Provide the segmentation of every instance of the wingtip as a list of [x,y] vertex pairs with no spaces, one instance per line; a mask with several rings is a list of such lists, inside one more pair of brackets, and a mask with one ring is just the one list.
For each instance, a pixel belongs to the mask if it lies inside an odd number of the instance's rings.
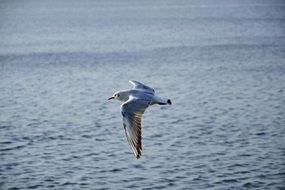
[[167,104],[172,105],[172,103],[170,99],[168,99],[167,102]]
[[133,84],[136,83],[140,83],[138,81],[134,80],[129,80],[129,83]]
[[129,84],[130,83],[134,86],[136,81],[132,80],[129,80]]
[[[140,147],[138,150],[137,148],[137,152],[134,152],[136,159],[140,159],[141,157],[141,153],[142,149]],[[140,142],[138,146],[141,147],[141,143]],[[141,140],[138,141],[141,142]]]

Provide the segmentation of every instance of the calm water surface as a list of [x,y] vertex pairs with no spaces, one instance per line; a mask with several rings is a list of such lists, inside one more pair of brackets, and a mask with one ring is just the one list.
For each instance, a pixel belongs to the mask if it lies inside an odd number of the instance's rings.
[[[285,189],[285,106],[285,5],[284,1],[154,1],[80,1],[0,1],[0,189],[196,189]],[[134,79],[145,83],[155,88],[158,94],[172,99],[173,106],[153,106],[144,114],[143,125],[143,154],[141,160],[136,160],[127,142],[122,125],[119,102],[108,102],[107,98],[117,90],[130,88],[129,79]]]

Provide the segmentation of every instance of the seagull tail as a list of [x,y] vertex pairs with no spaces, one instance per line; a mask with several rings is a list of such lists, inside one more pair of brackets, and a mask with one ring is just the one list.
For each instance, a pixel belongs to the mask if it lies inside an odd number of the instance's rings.
[[155,96],[151,104],[151,105],[155,104],[162,105],[171,105],[172,103],[170,99],[160,98],[162,97]]

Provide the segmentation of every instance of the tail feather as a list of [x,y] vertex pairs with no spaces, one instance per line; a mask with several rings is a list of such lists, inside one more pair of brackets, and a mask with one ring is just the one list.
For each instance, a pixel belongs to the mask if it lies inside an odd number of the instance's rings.
[[170,105],[172,104],[172,103],[170,99],[163,98],[158,96],[154,96],[152,102],[149,104],[152,105],[156,104],[161,105],[168,105],[166,104]]
[[162,105],[172,105],[172,103],[170,99],[168,99],[163,101],[157,102],[157,104]]

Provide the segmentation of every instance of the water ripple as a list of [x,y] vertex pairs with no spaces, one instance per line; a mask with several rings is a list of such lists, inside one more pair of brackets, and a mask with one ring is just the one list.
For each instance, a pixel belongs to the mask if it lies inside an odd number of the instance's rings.
[[[285,92],[284,19],[284,4],[271,1],[262,1],[257,4],[253,1],[242,2],[236,1],[233,6],[228,2],[196,1],[180,1],[175,3],[168,1],[131,2],[95,1],[90,0],[68,3],[61,1],[55,4],[45,1],[1,1],[1,20],[0,69],[0,190],[21,189],[173,189],[284,189],[285,170],[284,125],[285,121],[284,102]],[[173,99],[173,106],[153,106],[144,113],[143,124],[143,154],[141,160],[136,160],[127,142],[121,120],[119,103],[106,101],[115,90],[130,88],[129,79],[135,79],[149,84],[155,88],[157,93]]]

